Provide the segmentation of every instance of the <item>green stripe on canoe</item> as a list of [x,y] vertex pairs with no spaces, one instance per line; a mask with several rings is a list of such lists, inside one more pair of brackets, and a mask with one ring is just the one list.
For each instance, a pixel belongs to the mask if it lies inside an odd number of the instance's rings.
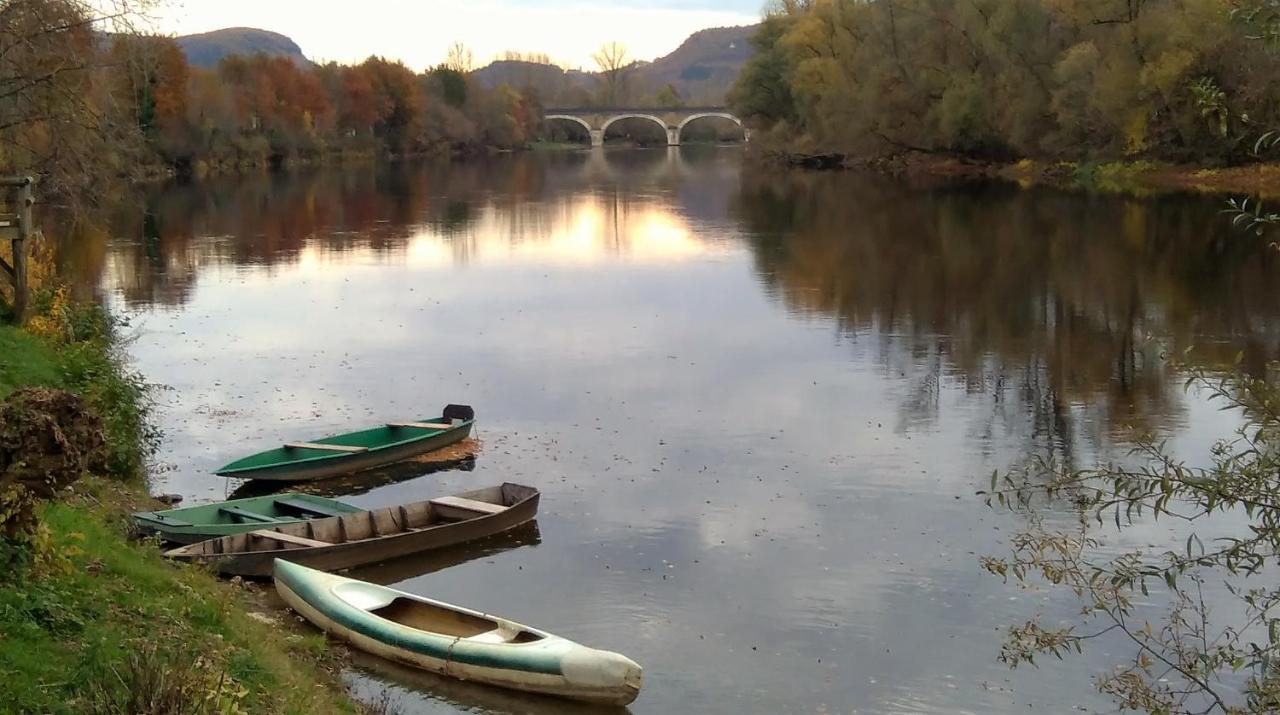
[[552,675],[562,675],[562,657],[578,644],[556,636],[550,636],[542,641],[505,647],[497,647],[421,631],[393,622],[352,606],[331,592],[328,575],[282,560],[275,561],[274,577],[318,611],[335,622],[357,633],[398,648],[433,658],[476,666]]

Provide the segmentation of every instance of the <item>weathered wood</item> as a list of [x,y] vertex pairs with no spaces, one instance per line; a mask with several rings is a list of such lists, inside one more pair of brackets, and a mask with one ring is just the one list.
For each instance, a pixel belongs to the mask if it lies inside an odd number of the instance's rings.
[[34,235],[32,219],[32,206],[34,202],[34,195],[32,189],[34,181],[31,177],[0,177],[0,187],[11,189],[9,195],[15,213],[0,215],[0,230],[14,232],[10,238],[12,251],[11,264],[0,261],[0,267],[10,280],[13,287],[14,298],[12,308],[12,320],[16,323],[20,323],[25,313],[29,294],[28,259],[28,239]]
[[504,507],[499,505],[465,498],[456,496],[446,496],[429,500],[430,504],[456,508],[475,512],[491,514],[503,511]]
[[285,543],[291,543],[297,545],[309,547],[328,547],[334,545],[330,542],[326,542],[295,535],[269,530],[259,530],[257,531],[249,532],[251,536],[255,536],[274,540]]
[[[270,577],[274,561],[286,547],[278,544],[280,534],[325,542],[308,548],[288,548],[286,558],[293,562],[326,570],[336,570],[379,563],[409,555],[482,539],[528,523],[535,518],[539,499],[537,489],[508,483],[457,494],[463,499],[490,503],[498,508],[496,514],[465,510],[455,507],[436,507],[425,501],[373,510],[374,514],[358,513],[280,526],[273,529],[224,536],[166,552],[166,556],[183,561],[211,563],[221,574],[254,577]],[[397,524],[396,515],[409,515],[408,524]],[[381,535],[374,533],[375,523]]]
[[426,429],[439,430],[452,428],[453,424],[442,423],[406,422],[393,422],[386,425],[391,428],[407,428]]
[[288,443],[283,446],[287,449],[307,449],[349,453],[360,453],[369,451],[367,447],[325,444],[319,443]]

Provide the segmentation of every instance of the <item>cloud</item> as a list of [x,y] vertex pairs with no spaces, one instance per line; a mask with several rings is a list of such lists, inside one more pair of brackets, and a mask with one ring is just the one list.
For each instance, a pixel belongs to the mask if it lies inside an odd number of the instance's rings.
[[156,27],[161,32],[187,34],[243,25],[279,32],[292,37],[312,60],[352,63],[374,54],[400,59],[418,71],[442,62],[451,43],[460,41],[471,47],[479,65],[486,63],[505,50],[545,53],[566,66],[591,68],[590,54],[604,42],[618,41],[628,46],[635,59],[649,60],[671,52],[691,33],[710,27],[750,24],[758,21],[758,11],[748,1],[679,3],[669,0],[614,2],[490,0],[448,1],[364,0],[357,10],[317,11],[317,3],[300,0],[192,0],[158,8]]

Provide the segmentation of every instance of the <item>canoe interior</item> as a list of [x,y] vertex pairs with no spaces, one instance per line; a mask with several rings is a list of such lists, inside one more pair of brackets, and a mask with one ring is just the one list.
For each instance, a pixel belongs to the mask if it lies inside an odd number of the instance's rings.
[[400,596],[385,606],[369,611],[373,615],[416,630],[444,635],[449,637],[474,639],[482,635],[493,635],[486,640],[496,643],[527,643],[542,640],[544,636],[523,629],[511,633],[505,632],[499,622],[472,614],[448,608],[440,604],[429,603]]
[[[441,416],[414,421],[423,425],[440,425],[436,427],[415,426],[405,423],[399,426],[386,425],[369,429],[307,441],[308,443],[333,445],[341,447],[360,447],[371,451],[410,443],[470,425],[472,421],[458,421],[453,423]],[[282,446],[246,457],[223,466],[215,473],[226,476],[285,465],[326,460],[349,458],[353,453],[332,451],[320,449],[288,448]]]
[[[459,506],[438,504],[428,500],[402,505],[373,509],[332,518],[318,519],[275,527],[266,526],[263,530],[226,536],[198,543],[169,552],[173,556],[191,558],[206,558],[230,555],[285,551],[300,549],[318,548],[389,537],[491,515],[479,505],[474,510]],[[537,489],[510,483],[455,495],[454,500],[459,498],[507,509],[537,494]],[[299,541],[281,541],[264,534],[275,531]]]
[[155,512],[141,512],[135,515],[137,520],[149,526],[163,528],[251,524],[269,525],[273,522],[293,522],[303,519],[326,518],[339,514],[359,512],[360,508],[336,500],[300,493],[285,493]]

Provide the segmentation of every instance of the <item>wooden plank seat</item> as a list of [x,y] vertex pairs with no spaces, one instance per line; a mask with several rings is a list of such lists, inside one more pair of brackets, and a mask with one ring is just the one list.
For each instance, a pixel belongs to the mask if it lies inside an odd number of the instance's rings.
[[286,443],[283,448],[290,449],[306,449],[350,453],[360,453],[369,451],[368,447],[314,443],[307,443]]
[[275,518],[247,511],[239,507],[232,506],[219,507],[219,511],[241,519],[241,521],[250,521],[262,523],[274,523],[279,521]]
[[307,514],[324,517],[342,516],[348,512],[335,510],[322,505],[295,498],[285,498],[274,500],[275,505],[286,509]]
[[446,496],[429,500],[429,504],[445,507],[487,514],[495,514],[504,511],[506,507],[490,503],[454,496]]
[[253,536],[275,540],[281,542],[310,547],[323,547],[334,546],[331,543],[285,533],[269,530],[257,530],[249,533]]
[[181,519],[166,515],[152,512],[153,513],[137,514],[138,517],[153,519],[162,523],[168,526],[181,527],[186,527],[193,526],[192,523]]
[[451,429],[454,425],[446,423],[400,422],[387,423],[387,427],[392,428],[408,428],[421,429],[438,430]]

